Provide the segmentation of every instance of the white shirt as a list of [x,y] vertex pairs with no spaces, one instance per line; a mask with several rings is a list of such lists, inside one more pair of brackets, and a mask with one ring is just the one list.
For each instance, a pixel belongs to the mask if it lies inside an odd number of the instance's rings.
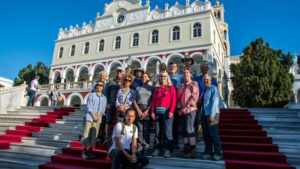
[[31,90],[37,91],[37,88],[36,90],[35,85],[38,86],[39,86],[39,82],[35,79],[31,81],[30,91]]
[[121,134],[122,129],[122,125],[121,122],[118,122],[114,128],[113,134],[112,136],[113,142],[112,146],[109,151],[109,152],[113,149],[117,149],[116,146],[114,138],[117,137],[121,137],[121,143],[123,148],[128,150],[132,149],[130,148],[132,140],[134,138],[137,139],[138,137],[138,132],[137,127],[133,138],[133,135],[133,125],[127,126],[126,124],[124,130],[124,134]]

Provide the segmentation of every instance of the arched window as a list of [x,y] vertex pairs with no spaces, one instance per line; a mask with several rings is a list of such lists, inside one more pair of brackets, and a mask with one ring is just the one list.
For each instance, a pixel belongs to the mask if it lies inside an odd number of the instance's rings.
[[63,56],[63,47],[61,47],[59,51],[59,58],[62,58]]
[[173,28],[173,40],[180,40],[180,28],[177,26]]
[[87,42],[85,43],[84,54],[88,54],[89,52],[89,42]]
[[154,30],[152,33],[152,44],[158,43],[159,35],[159,34],[158,30]]
[[103,39],[101,41],[100,39],[99,46],[99,52],[105,51],[104,50],[104,43],[105,43]]
[[121,45],[121,38],[119,35],[117,38],[116,36],[115,45],[115,49],[120,49]]
[[75,54],[75,45],[72,45],[71,50],[70,56],[74,56]]
[[137,33],[136,32],[133,36],[133,42],[132,46],[139,46],[139,34]]
[[195,23],[193,26],[193,37],[201,37],[202,35],[201,24],[199,23]]

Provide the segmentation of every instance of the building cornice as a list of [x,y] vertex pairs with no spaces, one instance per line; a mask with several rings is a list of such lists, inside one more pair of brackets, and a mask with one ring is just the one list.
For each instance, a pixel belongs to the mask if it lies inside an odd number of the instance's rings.
[[135,26],[139,26],[153,23],[160,22],[164,22],[166,20],[174,20],[180,18],[189,17],[194,15],[203,14],[211,13],[211,9],[209,10],[203,11],[195,13],[186,14],[178,16],[174,16],[165,18],[162,18],[154,20],[147,21],[139,23],[136,23],[128,25],[117,27],[112,29],[108,29],[100,31],[90,33],[82,35],[79,35],[75,37],[72,37],[63,39],[55,40],[55,42],[61,42],[70,40],[80,38],[94,35],[99,34],[106,32],[114,31],[122,29],[129,28]]

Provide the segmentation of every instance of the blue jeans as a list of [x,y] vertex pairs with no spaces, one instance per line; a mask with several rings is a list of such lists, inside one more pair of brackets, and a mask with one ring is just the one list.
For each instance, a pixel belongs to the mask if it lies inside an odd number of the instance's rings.
[[[172,152],[173,150],[173,135],[172,131],[173,125],[173,118],[169,118],[169,113],[164,113],[166,114],[156,114],[155,127],[156,134],[155,143],[155,148],[161,150],[162,148],[162,137],[163,131],[165,133],[164,140],[166,148],[165,146],[165,148]],[[164,131],[161,130],[164,129]]]
[[56,107],[58,102],[57,100],[51,100],[51,106],[52,106]]
[[221,153],[221,146],[219,134],[218,127],[219,118],[219,114],[216,114],[213,122],[210,121],[209,116],[203,116],[203,114],[201,119],[202,123],[202,129],[205,146],[205,153],[208,154],[216,154],[220,155]]
[[33,106],[34,104],[34,99],[36,95],[36,91],[32,90],[30,90],[29,93],[29,99],[27,105],[28,106]]

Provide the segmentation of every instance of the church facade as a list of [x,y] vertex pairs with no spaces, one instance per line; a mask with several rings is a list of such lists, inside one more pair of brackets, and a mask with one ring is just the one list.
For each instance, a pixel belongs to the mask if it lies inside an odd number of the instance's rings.
[[141,68],[151,73],[155,73],[159,63],[168,63],[173,60],[182,66],[181,59],[188,55],[194,58],[195,62],[194,67],[200,74],[200,64],[204,61],[209,62],[209,73],[218,79],[219,89],[223,99],[226,103],[230,95],[229,82],[230,46],[229,42],[228,25],[224,19],[224,6],[217,1],[213,6],[209,0],[204,2],[197,0],[193,2],[186,0],[186,4],[182,5],[177,2],[171,6],[167,2],[162,10],[157,6],[151,8],[150,0],[147,0],[143,6],[142,0],[114,0],[109,4],[105,4],[105,9],[103,14],[97,13],[95,20],[88,23],[83,22],[81,27],[78,25],[59,30],[58,38],[55,42],[55,46],[49,79],[49,85],[42,86],[35,103],[37,106],[49,104],[47,92],[51,91],[56,85],[63,96],[63,102],[59,104],[67,106],[73,106],[77,104],[85,104],[92,86],[93,81],[97,80],[99,72],[105,70],[110,76],[110,78],[114,77],[116,68],[120,66],[124,68],[130,65],[134,68]]

